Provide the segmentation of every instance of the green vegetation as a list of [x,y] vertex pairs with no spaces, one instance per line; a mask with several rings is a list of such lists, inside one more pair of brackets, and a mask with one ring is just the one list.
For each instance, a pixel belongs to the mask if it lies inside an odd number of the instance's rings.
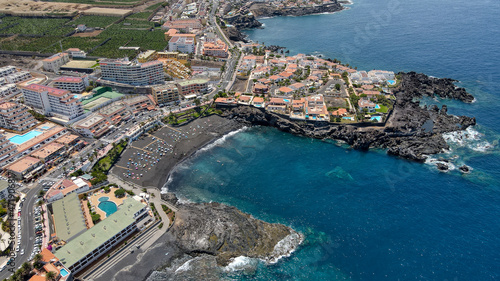
[[138,12],[140,13],[133,14],[127,17],[126,19],[142,19],[146,20],[149,16],[151,16],[152,13],[150,12]]
[[94,177],[91,181],[92,185],[95,185],[106,180],[107,180],[107,173],[112,166],[116,162],[123,151],[127,145],[127,141],[123,140],[118,144],[113,144],[113,148],[108,152],[108,154],[97,162],[92,169],[91,175]]
[[389,112],[388,111],[388,107],[384,105],[380,104],[379,103],[380,109],[376,109],[376,112],[385,113]]
[[158,227],[160,229],[163,227],[164,223],[163,222],[159,224]]
[[57,0],[57,2],[71,3],[86,4],[108,5],[120,6],[124,6],[124,7],[128,6],[132,6],[141,2],[138,0],[102,0],[104,1],[96,0]]
[[115,190],[114,194],[117,198],[121,198],[124,197],[126,192],[124,192],[126,191],[122,188]]
[[91,215],[92,220],[94,224],[96,224],[101,220],[101,216],[98,214],[94,212],[92,212]]
[[160,6],[166,7],[167,5],[168,7],[168,3],[166,2],[159,2],[161,3],[154,4],[150,6],[145,9],[147,11],[153,11]]
[[[10,281],[19,280],[27,280],[30,278],[30,274],[32,269],[32,267],[31,263],[27,262],[26,262],[22,264],[20,268],[11,275],[8,279],[3,279],[6,280]],[[49,280],[51,279],[46,279]]]
[[46,118],[44,115],[37,112],[33,110],[28,110],[29,113],[32,114],[35,119],[41,122],[43,122],[47,119]]
[[[167,44],[164,38],[164,31],[159,28],[155,29],[155,24],[146,21],[138,20],[131,20],[127,22],[132,25],[123,25],[123,22],[112,24],[119,20],[119,17],[94,16],[83,16],[71,21],[67,19],[39,18],[24,18],[7,16],[3,18],[0,29],[19,22],[20,23],[0,32],[4,34],[15,34],[19,33],[30,34],[35,34],[44,37],[23,37],[19,36],[2,42],[2,50],[37,51],[47,53],[51,52],[54,53],[61,51],[60,41],[63,49],[74,48],[79,48],[89,53],[90,56],[96,56],[114,58],[129,57],[137,55],[137,51],[133,50],[119,50],[119,46],[137,46],[144,50],[149,49],[160,50],[164,49]],[[63,37],[72,31],[79,24],[85,24],[89,27],[99,27],[103,28],[111,24],[110,26],[94,37]],[[101,46],[92,51],[93,48],[106,41],[108,38],[112,38]],[[148,17],[150,13],[140,13],[140,17]],[[131,18],[138,14],[130,16]]]
[[8,205],[8,203],[6,199],[2,199],[1,201],[0,199],[0,217],[2,217],[8,213],[7,209]]

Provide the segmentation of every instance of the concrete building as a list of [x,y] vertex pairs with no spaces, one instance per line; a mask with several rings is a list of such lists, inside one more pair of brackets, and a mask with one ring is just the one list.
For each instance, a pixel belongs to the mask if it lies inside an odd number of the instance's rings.
[[3,98],[4,100],[8,100],[14,96],[23,92],[18,88],[16,84],[6,84],[2,86],[0,86],[0,98]]
[[99,111],[100,115],[106,118],[107,122],[108,122],[113,125],[115,125],[119,123],[123,120],[127,120],[131,116],[129,111],[128,111],[126,107],[118,103],[114,103],[104,108]]
[[69,62],[70,60],[69,55],[66,53],[59,53],[42,60],[44,70],[50,71],[57,72],[61,66]]
[[17,154],[18,152],[15,145],[10,142],[3,134],[0,134],[0,166],[2,166],[6,164],[6,160]]
[[7,65],[9,66],[0,67],[0,77],[4,77],[14,73],[18,71],[17,70],[14,66]]
[[63,156],[66,151],[66,147],[62,144],[56,143],[57,142],[52,142],[43,146],[37,150],[31,153],[30,156],[39,159],[46,165],[53,164],[59,162],[56,160],[62,160],[60,156]]
[[105,119],[107,118],[97,114],[95,114],[75,123],[74,128],[81,134],[86,137],[94,137],[98,138],[108,131],[110,123]]
[[137,57],[138,62],[140,63],[144,63],[156,60],[157,56],[157,51],[153,50],[148,50],[144,52],[141,52]]
[[175,29],[187,32],[191,31],[193,29],[198,29],[202,28],[202,24],[200,19],[174,19],[176,20],[171,20],[167,21],[162,25],[162,29],[166,30]]
[[70,120],[75,118],[83,114],[83,108],[79,100],[75,98],[71,92],[67,90],[63,90],[42,85],[36,84],[30,84],[30,85],[22,87],[23,95],[24,93],[25,104],[41,110],[45,114],[52,114],[63,119]]
[[79,199],[77,193],[69,194],[61,200],[54,201],[51,206],[54,219],[55,232],[58,239],[67,242],[71,241],[71,239],[83,233],[87,230],[87,226],[85,220],[82,210],[81,204]]
[[[177,52],[175,51],[186,53],[195,53],[196,41],[194,37],[194,34],[180,34],[174,36],[169,40],[168,47],[169,52]],[[185,36],[187,35],[192,35],[190,36]]]
[[132,114],[135,114],[145,110],[150,110],[150,111],[155,109],[155,105],[153,100],[151,96],[147,95],[140,95],[138,96],[123,100],[123,104],[126,106],[128,111],[132,112]]
[[38,123],[33,116],[29,113],[27,108],[20,104],[8,102],[0,103],[0,127],[16,131],[24,131],[36,125]]
[[219,40],[218,39],[215,43],[209,42],[205,42],[203,45],[203,55],[208,56],[212,56],[222,58],[227,58],[228,56],[228,47],[223,41]]
[[84,91],[89,85],[88,77],[86,76],[82,76],[84,77],[60,77],[54,80],[54,87],[61,89],[70,91],[74,93],[80,93]]
[[16,72],[8,75],[4,77],[3,78],[6,83],[11,83],[13,84],[21,82],[32,78],[32,76],[29,72],[25,71],[19,71],[21,72]]
[[184,96],[191,94],[199,93],[203,93],[207,92],[208,88],[208,84],[209,80],[207,79],[192,79],[183,81],[177,83],[179,91],[180,94]]
[[102,221],[98,224],[79,235],[75,237],[69,242],[54,253],[57,258],[70,270],[75,274],[83,269],[95,261],[132,234],[138,231],[137,222],[148,216],[147,210],[147,206],[131,198],[124,200],[123,204],[119,206],[117,211]]
[[102,79],[113,81],[121,83],[139,86],[147,85],[162,84],[164,80],[163,64],[159,61],[152,61],[144,63],[132,62],[127,59],[104,59],[99,62],[100,68],[101,66]]
[[30,156],[26,156],[21,158],[5,167],[4,170],[6,171],[16,179],[19,180],[30,180],[41,174],[45,169],[45,168],[41,160]]
[[[72,58],[86,58],[87,53],[77,48],[70,48],[65,51],[65,52],[69,54],[71,57]],[[86,26],[84,25],[83,25],[84,27]]]
[[9,184],[8,181],[4,180],[0,180],[0,200],[4,199],[8,199],[8,188]]
[[169,84],[152,87],[153,98],[158,105],[168,105],[178,103],[180,100],[179,91],[177,85],[171,83]]

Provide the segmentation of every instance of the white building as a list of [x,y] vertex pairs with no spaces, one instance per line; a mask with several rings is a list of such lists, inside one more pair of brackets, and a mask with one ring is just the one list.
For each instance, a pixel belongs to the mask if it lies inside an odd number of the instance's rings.
[[185,36],[174,36],[169,40],[168,49],[169,47],[169,52],[176,52],[176,51],[184,53],[194,53],[196,44],[194,38]]
[[64,65],[70,61],[69,55],[66,53],[59,53],[42,60],[43,64],[43,68],[48,71],[52,71],[55,72],[59,70],[60,66]]
[[106,118],[98,114],[95,114],[75,123],[74,128],[81,134],[86,137],[100,137],[109,130],[110,123],[106,119]]
[[33,77],[31,75],[29,72],[25,71],[19,71],[21,72],[16,72],[3,77],[6,83],[16,83],[24,81],[29,79]]
[[101,66],[102,79],[133,85],[141,86],[146,85],[162,84],[164,80],[163,63],[159,61],[152,61],[144,63],[132,62],[127,59],[104,59],[99,62],[100,68]]
[[[69,54],[72,58],[85,58],[87,53],[77,48],[70,48],[65,51],[65,52]],[[85,25],[82,26],[85,27]]]
[[5,102],[0,104],[0,127],[17,131],[24,131],[34,126],[38,123],[33,116],[29,113],[27,108],[20,104],[9,102]]
[[86,76],[82,76],[84,77],[60,77],[54,80],[54,87],[70,91],[74,93],[80,93],[84,91],[89,85],[88,77]]
[[73,119],[83,114],[83,108],[79,100],[75,98],[71,92],[67,90],[63,90],[42,85],[36,84],[30,84],[30,85],[22,87],[23,95],[24,93],[25,104],[41,110],[45,115],[50,113],[67,120]]
[[10,66],[10,65],[8,66],[0,67],[0,77],[4,77],[13,73],[17,72],[16,68],[14,66]]

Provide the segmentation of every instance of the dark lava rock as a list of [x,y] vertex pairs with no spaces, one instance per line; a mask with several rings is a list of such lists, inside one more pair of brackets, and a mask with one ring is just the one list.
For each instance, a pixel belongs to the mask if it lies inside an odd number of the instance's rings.
[[449,168],[448,165],[441,163],[437,163],[436,165],[439,171],[443,171],[444,172],[448,171]]
[[463,166],[459,167],[459,170],[463,173],[470,173],[470,167],[466,165],[461,165]]
[[[242,212],[236,208],[218,203],[188,203],[186,204],[177,204],[178,211],[176,213],[175,222],[171,229],[171,233],[176,239],[176,244],[186,255],[195,256],[203,254],[215,256],[218,264],[224,266],[230,263],[231,259],[240,256],[263,259],[271,262],[295,249],[302,241],[302,236],[287,226],[280,224],[272,224],[254,218],[250,215]],[[279,243],[284,239],[290,243]],[[171,202],[173,195],[168,195]],[[278,244],[284,247],[274,247]]]

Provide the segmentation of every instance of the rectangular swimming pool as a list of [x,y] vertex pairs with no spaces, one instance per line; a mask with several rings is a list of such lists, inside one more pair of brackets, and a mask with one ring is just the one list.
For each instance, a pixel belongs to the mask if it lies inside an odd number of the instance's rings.
[[42,132],[37,130],[33,130],[23,135],[17,135],[13,137],[9,138],[10,142],[11,142],[17,145],[20,145],[28,141],[41,134],[42,134]]
[[63,278],[64,277],[69,274],[67,270],[63,268],[60,270],[60,273]]

